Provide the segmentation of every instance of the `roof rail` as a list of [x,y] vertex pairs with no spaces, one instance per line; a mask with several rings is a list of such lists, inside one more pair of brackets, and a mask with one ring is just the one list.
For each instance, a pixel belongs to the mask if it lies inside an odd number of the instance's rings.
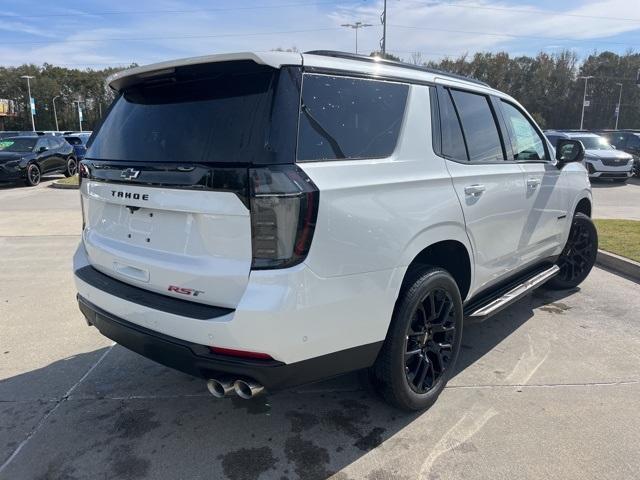
[[464,76],[429,67],[410,64],[404,62],[385,59],[378,57],[373,57],[345,52],[326,50],[311,50],[303,53],[308,54],[331,57],[345,59],[374,63],[381,63],[387,65],[414,70],[443,75],[449,77],[466,81],[480,85],[490,87],[488,83],[469,77]]

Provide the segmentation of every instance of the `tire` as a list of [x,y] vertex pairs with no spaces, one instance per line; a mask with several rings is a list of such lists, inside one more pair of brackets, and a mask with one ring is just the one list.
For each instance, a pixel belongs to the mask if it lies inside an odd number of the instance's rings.
[[582,213],[576,213],[573,219],[568,239],[564,249],[559,258],[557,264],[560,268],[560,272],[545,285],[548,288],[559,290],[571,289],[576,287],[587,277],[596,261],[598,246],[598,237],[597,230],[592,220],[586,215]]
[[458,286],[450,274],[441,268],[425,267],[414,273],[403,288],[397,301],[387,336],[372,371],[378,390],[388,403],[402,410],[413,411],[426,409],[434,403],[444,388],[453,371],[460,349],[463,320],[462,302]]
[[77,162],[75,158],[71,157],[67,160],[66,167],[64,173],[65,177],[70,177],[76,174],[77,172]]
[[27,166],[25,181],[27,186],[36,186],[40,183],[41,177],[41,171],[37,164],[32,163]]

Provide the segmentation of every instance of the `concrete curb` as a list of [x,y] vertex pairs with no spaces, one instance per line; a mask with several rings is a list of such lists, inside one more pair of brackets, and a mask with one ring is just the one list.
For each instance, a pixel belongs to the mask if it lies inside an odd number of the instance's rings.
[[621,274],[637,282],[640,282],[640,263],[634,261],[618,255],[599,249],[598,252],[596,261],[597,265],[604,267],[616,273]]
[[56,181],[50,184],[51,189],[52,188],[63,189],[79,189],[79,185],[67,184],[63,184],[59,183]]

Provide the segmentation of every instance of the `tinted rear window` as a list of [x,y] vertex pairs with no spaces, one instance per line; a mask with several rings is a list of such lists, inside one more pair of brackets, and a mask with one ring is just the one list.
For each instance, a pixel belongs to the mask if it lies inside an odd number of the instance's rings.
[[487,162],[504,160],[502,146],[496,123],[490,106],[488,96],[455,90],[450,90],[459,114],[467,145],[470,160],[477,162]]
[[[271,141],[270,118],[278,113],[271,108],[280,77],[286,77],[277,70],[248,61],[219,63],[181,67],[167,77],[149,80],[145,83],[125,90],[115,102],[88,149],[87,158],[92,159],[150,162],[253,163],[280,163],[276,153],[286,147]],[[292,163],[295,146],[295,123],[299,92],[294,85],[288,90],[292,97],[283,103],[292,110],[288,116],[293,117],[293,126],[287,126],[289,133],[289,156]],[[281,83],[285,83],[291,79],[285,78]],[[279,124],[277,131],[282,134]]]
[[298,144],[298,159],[304,161],[343,159],[378,158],[390,156],[395,149],[403,119],[408,92],[408,85],[404,84],[325,75],[305,74],[304,79],[299,123]]
[[468,160],[465,144],[459,120],[448,90],[443,89],[439,97],[440,107],[442,143],[442,154],[447,158],[458,160]]

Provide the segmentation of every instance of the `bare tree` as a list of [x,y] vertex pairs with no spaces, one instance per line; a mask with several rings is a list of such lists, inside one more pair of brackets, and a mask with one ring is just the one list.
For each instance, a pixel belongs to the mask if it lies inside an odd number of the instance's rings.
[[421,52],[412,52],[411,55],[410,62],[415,65],[422,65],[426,62],[424,60]]

